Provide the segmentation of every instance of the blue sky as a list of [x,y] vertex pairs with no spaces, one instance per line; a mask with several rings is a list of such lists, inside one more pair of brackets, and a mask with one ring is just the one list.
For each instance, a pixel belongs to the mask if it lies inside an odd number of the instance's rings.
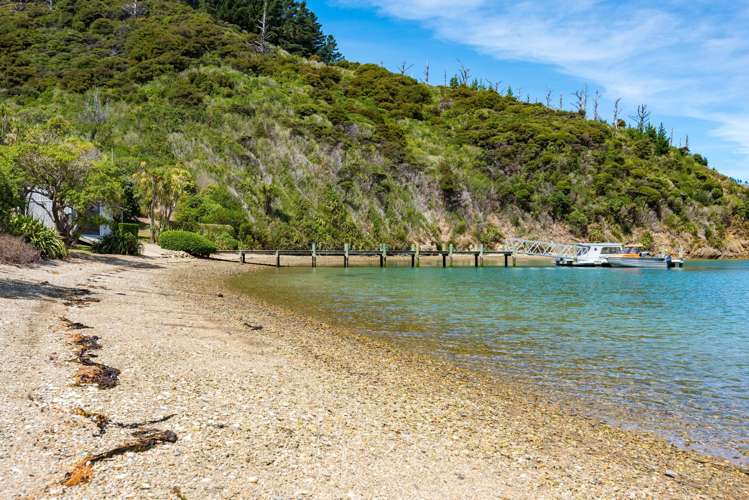
[[637,104],[647,104],[652,112],[652,121],[674,131],[676,145],[688,135],[691,149],[708,157],[711,165],[727,175],[749,180],[749,1],[668,0],[651,1],[555,0],[514,1],[498,0],[308,0],[308,4],[318,15],[326,32],[334,34],[347,60],[380,63],[393,71],[406,61],[412,76],[422,79],[425,64],[430,63],[430,83],[442,85],[445,72],[449,80],[461,63],[470,69],[473,77],[497,83],[544,103],[547,91],[551,89],[555,107],[562,93],[566,109],[571,109],[574,91],[587,86],[590,93],[601,92],[600,115],[610,121],[615,98],[621,98],[625,117],[633,115]]

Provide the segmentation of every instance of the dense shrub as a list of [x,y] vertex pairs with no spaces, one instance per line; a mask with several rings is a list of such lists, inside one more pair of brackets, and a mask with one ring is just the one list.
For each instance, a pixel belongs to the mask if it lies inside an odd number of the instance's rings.
[[137,237],[130,232],[119,229],[105,236],[98,242],[92,246],[92,250],[97,253],[104,254],[137,255],[141,254],[142,246]]
[[117,230],[121,232],[125,232],[133,235],[137,240],[140,227],[138,223],[116,223]]
[[67,252],[63,241],[56,231],[45,226],[39,221],[31,217],[17,215],[12,218],[10,222],[11,233],[20,236],[40,253],[43,258],[48,259],[60,259],[66,256]]
[[186,231],[163,231],[160,236],[159,243],[162,248],[170,250],[183,251],[191,255],[198,257],[208,257],[217,250],[216,246],[210,241],[199,234]]
[[41,258],[40,252],[23,240],[23,238],[6,234],[0,234],[0,264],[19,265],[26,265],[38,262]]

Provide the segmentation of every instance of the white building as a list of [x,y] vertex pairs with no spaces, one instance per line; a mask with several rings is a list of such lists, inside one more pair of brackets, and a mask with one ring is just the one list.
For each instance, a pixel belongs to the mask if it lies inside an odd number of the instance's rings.
[[[34,192],[29,195],[26,210],[26,214],[40,221],[47,227],[54,229],[56,228],[52,214],[52,201],[42,193]],[[81,237],[92,240],[97,240],[113,232],[109,224],[102,224],[100,225],[84,225],[81,233]],[[111,221],[111,214],[102,204],[98,204],[92,208],[91,212]],[[66,208],[65,212],[68,217],[72,217],[74,212],[72,208]]]

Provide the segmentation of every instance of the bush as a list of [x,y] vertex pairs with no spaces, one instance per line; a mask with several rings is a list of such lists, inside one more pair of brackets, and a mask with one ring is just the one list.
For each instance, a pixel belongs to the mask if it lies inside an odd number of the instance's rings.
[[49,259],[60,259],[66,256],[67,252],[63,241],[55,230],[46,227],[39,221],[31,217],[17,215],[12,218],[10,224],[11,233],[22,238],[39,252],[42,258]]
[[212,238],[213,243],[217,246],[218,249],[225,250],[237,250],[239,246],[239,242],[228,233],[222,233]]
[[38,262],[41,258],[40,252],[24,241],[23,238],[6,234],[0,234],[0,264],[21,265],[26,265]]
[[118,231],[131,234],[137,239],[138,237],[140,226],[138,223],[117,223],[116,227]]
[[199,234],[186,231],[163,231],[160,236],[159,243],[162,248],[170,250],[183,251],[191,255],[198,257],[208,257],[217,250],[216,246],[210,241]]
[[119,229],[107,235],[100,241],[92,246],[92,250],[96,253],[105,254],[134,255],[140,255],[142,250],[142,246],[138,239],[137,235],[133,235],[132,232]]

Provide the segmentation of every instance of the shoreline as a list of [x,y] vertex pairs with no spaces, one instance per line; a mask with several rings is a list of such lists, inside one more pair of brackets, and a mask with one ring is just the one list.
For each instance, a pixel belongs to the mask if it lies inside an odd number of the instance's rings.
[[[726,462],[679,449],[661,439],[610,427],[588,418],[572,416],[534,394],[449,363],[336,328],[233,291],[222,282],[229,276],[258,267],[188,259],[88,257],[46,268],[28,270],[0,268],[16,292],[0,294],[0,305],[12,314],[3,320],[3,395],[8,402],[0,421],[7,430],[26,423],[29,440],[17,435],[0,449],[0,476],[7,476],[2,494],[75,498],[109,495],[175,496],[175,488],[188,498],[264,497],[281,496],[488,497],[590,496],[739,497],[749,495],[749,474]],[[74,404],[121,421],[138,421],[173,413],[177,416],[159,426],[177,433],[176,443],[96,463],[92,482],[71,488],[58,486],[60,478],[84,452],[99,451],[124,439],[116,428],[94,437],[91,422],[70,412]],[[65,361],[65,340],[57,334],[60,314],[93,327],[88,331],[101,337],[100,361],[122,370],[119,387],[107,390],[69,385],[75,368]],[[79,286],[86,282],[99,303],[66,306],[46,288]],[[21,294],[28,281],[45,293]],[[22,336],[13,329],[26,324]]]
[[[278,270],[274,267],[253,268],[251,264],[246,268],[238,266],[238,271],[232,276],[217,282],[217,286],[226,285],[255,304],[275,309],[292,321],[304,321],[304,312],[311,314],[329,329],[340,335],[371,342],[380,347],[392,349],[401,349],[418,356],[424,356],[488,378],[488,383],[494,382],[511,388],[515,391],[531,392],[535,400],[571,415],[583,417],[614,428],[633,432],[664,441],[684,451],[694,453],[730,463],[741,470],[749,471],[748,452],[740,444],[744,441],[699,441],[684,431],[688,425],[695,429],[695,424],[667,409],[662,409],[656,418],[642,418],[642,407],[628,406],[616,401],[608,401],[598,395],[576,392],[568,384],[566,392],[561,391],[561,384],[559,380],[539,382],[516,370],[512,371],[502,366],[484,364],[461,360],[459,355],[448,352],[436,352],[422,346],[401,339],[372,335],[360,328],[347,326],[345,322],[338,321],[332,312],[325,309],[315,310],[314,303],[300,303],[304,310],[300,315],[293,306],[279,303],[253,287],[243,287],[241,282],[231,283],[234,278],[243,275],[242,268],[249,273],[271,273]],[[291,265],[285,267],[301,272],[307,266]],[[397,269],[404,269],[410,266],[392,266]],[[328,266],[317,265],[323,269]],[[454,266],[473,268],[472,266]]]

